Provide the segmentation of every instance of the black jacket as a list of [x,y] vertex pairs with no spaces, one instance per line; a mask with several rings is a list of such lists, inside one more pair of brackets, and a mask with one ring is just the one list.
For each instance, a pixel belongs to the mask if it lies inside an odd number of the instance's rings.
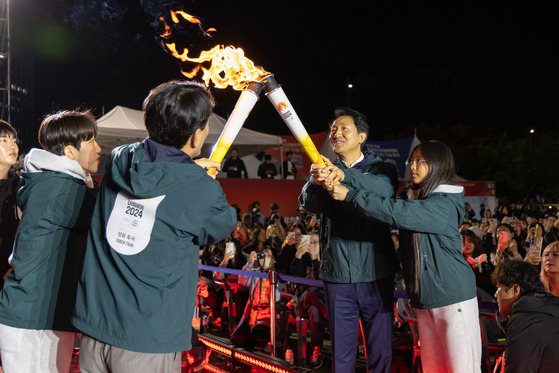
[[557,372],[559,368],[559,298],[547,293],[537,293],[523,295],[514,305],[512,313],[506,327],[506,335],[505,372],[516,372],[529,373],[534,372],[545,373]]

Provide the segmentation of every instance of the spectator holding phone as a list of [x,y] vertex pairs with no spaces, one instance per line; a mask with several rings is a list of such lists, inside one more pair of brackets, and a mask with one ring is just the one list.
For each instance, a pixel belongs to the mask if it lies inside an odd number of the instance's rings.
[[462,248],[464,257],[472,269],[476,279],[476,286],[484,291],[491,296],[494,294],[496,289],[493,284],[491,278],[491,274],[494,270],[494,266],[490,261],[487,254],[483,250],[481,243],[481,233],[477,233],[473,226],[472,228],[461,231],[462,241]]
[[559,219],[555,219],[552,226],[549,226],[550,222],[548,220],[548,230],[544,236],[543,241],[543,247],[547,247],[550,243],[557,241],[559,241]]
[[[324,357],[323,346],[325,330],[328,318],[323,288],[319,287],[300,285],[297,291],[299,298],[299,302],[303,315],[308,316],[311,333],[311,349],[312,353],[309,365],[310,369],[319,369],[322,365]],[[290,271],[292,275],[307,278],[319,279],[320,245],[319,236],[316,232],[309,235],[309,242],[307,243],[303,240],[299,245],[295,257],[292,262]]]
[[285,239],[282,246],[277,259],[276,268],[280,273],[286,274],[290,274],[291,263],[295,257],[298,247],[301,241],[302,236],[307,234],[306,228],[302,223],[294,222],[288,231],[287,237]]
[[506,260],[524,260],[523,256],[519,253],[520,246],[515,237],[514,229],[510,225],[505,223],[502,223],[497,226],[495,237],[496,243],[495,247],[494,260],[496,265]]
[[[237,327],[232,334],[230,340],[235,345],[250,349],[254,348],[258,344],[263,344],[269,342],[267,347],[271,347],[270,335],[271,315],[270,304],[272,287],[268,278],[264,278],[249,276],[239,276],[238,280],[240,285],[244,286],[249,288],[249,299],[242,317]],[[269,247],[265,247],[259,252],[254,251],[250,253],[249,260],[243,268],[243,270],[248,271],[269,272],[275,270],[275,258],[272,251]],[[279,303],[282,299],[280,292],[286,286],[279,282],[276,292],[276,299]]]
[[462,254],[462,242],[458,228],[464,217],[464,187],[454,184],[456,177],[453,156],[448,146],[438,141],[427,141],[416,146],[407,162],[414,186],[408,194],[408,199],[396,199],[379,196],[374,188],[356,189],[345,183],[345,174],[327,164],[326,171],[332,170],[327,185],[332,197],[338,201],[344,201],[346,207],[370,218],[382,221],[399,228],[404,280],[411,303],[416,310],[421,348],[422,367],[425,372],[479,372],[481,360],[481,341],[475,279],[474,274]]

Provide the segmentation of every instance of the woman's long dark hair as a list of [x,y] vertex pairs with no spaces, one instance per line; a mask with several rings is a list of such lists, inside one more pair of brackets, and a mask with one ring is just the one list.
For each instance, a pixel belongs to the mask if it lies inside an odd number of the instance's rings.
[[451,151],[449,147],[440,141],[428,141],[415,146],[414,151],[419,148],[429,168],[429,173],[426,179],[419,187],[418,199],[424,199],[437,188],[440,184],[454,184],[456,177],[454,159]]
[[[439,141],[428,141],[419,144],[413,149],[412,154],[417,149],[419,149],[429,168],[429,172],[427,177],[418,187],[417,199],[424,199],[438,187],[443,184],[454,184],[456,177],[454,159],[450,148],[445,144]],[[419,295],[420,289],[420,280],[422,261],[420,242],[420,233],[413,233],[412,244],[413,250],[411,267],[413,272],[410,277],[409,291],[415,294]]]

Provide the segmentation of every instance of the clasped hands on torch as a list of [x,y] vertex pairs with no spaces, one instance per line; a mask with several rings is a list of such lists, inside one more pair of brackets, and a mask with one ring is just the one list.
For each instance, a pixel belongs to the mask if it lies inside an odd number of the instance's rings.
[[314,183],[323,187],[327,190],[334,200],[343,201],[345,200],[349,191],[346,187],[340,184],[345,178],[345,172],[333,164],[328,159],[322,155],[321,156],[326,166],[316,164],[312,164],[310,173],[313,179]]

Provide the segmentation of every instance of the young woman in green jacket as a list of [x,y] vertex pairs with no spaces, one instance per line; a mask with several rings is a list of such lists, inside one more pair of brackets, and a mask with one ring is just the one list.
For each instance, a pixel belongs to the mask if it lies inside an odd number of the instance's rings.
[[342,183],[345,176],[342,171],[329,164],[323,169],[331,196],[336,200],[343,201],[351,208],[368,217],[388,223],[400,229],[400,247],[405,285],[412,305],[416,310],[421,348],[423,370],[427,372],[479,372],[481,361],[481,341],[474,275],[462,254],[461,238],[458,229],[459,224],[463,221],[465,209],[463,187],[454,185],[455,171],[452,153],[446,145],[436,140],[418,144],[407,163],[414,186],[407,194],[407,198],[388,198],[379,196],[372,187],[365,190],[356,190]]

